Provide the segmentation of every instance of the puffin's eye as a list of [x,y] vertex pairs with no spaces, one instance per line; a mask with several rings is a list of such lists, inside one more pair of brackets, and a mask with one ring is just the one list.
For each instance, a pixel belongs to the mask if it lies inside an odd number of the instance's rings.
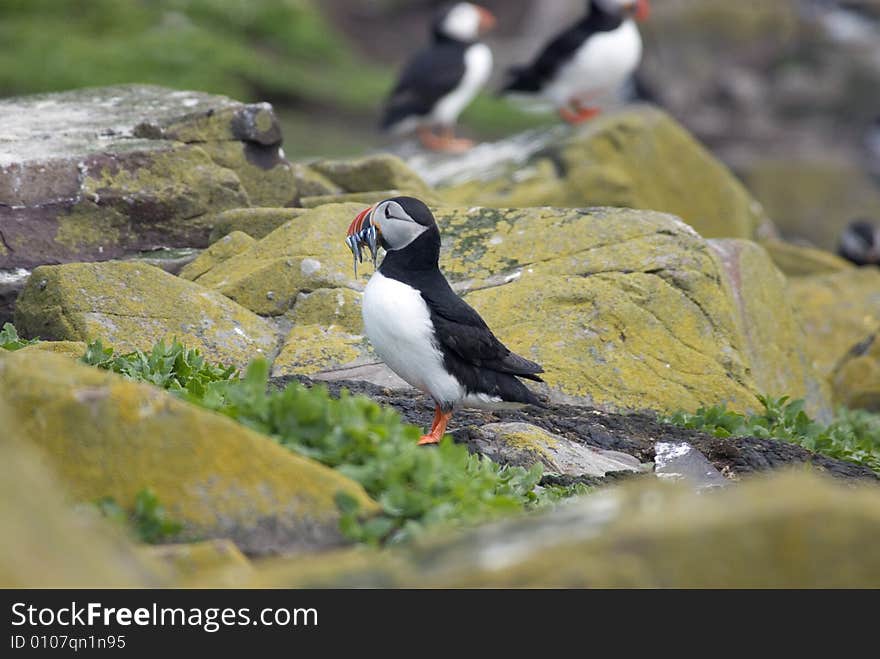
[[390,209],[390,205],[386,205],[384,210],[384,214],[386,219],[391,219]]

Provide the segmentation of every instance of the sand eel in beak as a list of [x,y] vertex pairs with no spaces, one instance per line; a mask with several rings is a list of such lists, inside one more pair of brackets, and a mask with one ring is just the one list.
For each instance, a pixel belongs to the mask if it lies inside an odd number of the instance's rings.
[[642,57],[642,40],[634,21],[646,20],[651,12],[648,0],[589,0],[588,5],[589,13],[576,24],[553,39],[531,64],[511,69],[511,79],[501,93],[551,105],[565,121],[571,124],[578,124],[599,114],[602,107],[616,101],[623,86],[636,71]]
[[412,58],[404,68],[386,104],[381,128],[397,135],[416,131],[423,146],[432,151],[462,152],[474,146],[472,141],[454,138],[454,128],[459,116],[488,81],[493,67],[493,58],[489,47],[478,41],[479,37],[493,28],[496,19],[485,9],[469,2],[459,2],[439,15],[433,25],[431,44]]
[[880,266],[880,226],[863,219],[852,221],[846,228],[841,236],[838,251],[839,255],[859,266],[866,266],[871,265]]
[[363,232],[372,226],[380,246],[387,251],[379,268],[371,277],[365,290],[362,307],[365,332],[377,354],[401,378],[434,399],[435,415],[430,431],[420,439],[420,445],[440,442],[455,407],[489,408],[542,403],[518,378],[541,382],[542,366],[513,353],[498,340],[477,312],[455,293],[439,269],[440,233],[431,211],[419,200],[409,197],[397,197],[382,202],[358,215],[349,228],[347,243],[362,242]]

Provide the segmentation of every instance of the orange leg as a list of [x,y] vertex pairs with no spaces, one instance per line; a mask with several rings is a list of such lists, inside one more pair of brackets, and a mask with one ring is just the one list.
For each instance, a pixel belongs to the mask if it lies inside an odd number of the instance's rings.
[[440,442],[446,430],[448,423],[452,416],[452,411],[447,412],[443,412],[439,406],[435,406],[435,413],[430,432],[419,439],[418,445],[436,444]]
[[473,147],[473,142],[469,140],[455,138],[451,127],[444,127],[438,136],[429,126],[421,126],[417,132],[418,136],[422,144],[426,149],[437,152],[456,153],[462,153]]
[[583,107],[576,103],[573,106],[575,110],[565,107],[559,109],[559,114],[563,120],[572,125],[578,125],[595,117],[601,113],[601,109],[595,108]]

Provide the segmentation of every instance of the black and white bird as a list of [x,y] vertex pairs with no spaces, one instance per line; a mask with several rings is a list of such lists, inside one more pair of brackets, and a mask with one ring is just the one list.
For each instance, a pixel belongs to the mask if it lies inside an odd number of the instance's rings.
[[424,203],[412,197],[395,197],[381,202],[358,215],[349,227],[347,243],[358,259],[361,245],[369,244],[374,258],[379,245],[386,250],[385,257],[370,279],[364,292],[362,307],[365,332],[378,356],[401,378],[433,399],[436,413],[430,431],[420,439],[420,445],[440,442],[455,407],[490,408],[542,403],[518,378],[542,382],[538,374],[544,371],[540,365],[513,353],[498,340],[477,312],[455,293],[439,269],[440,233],[432,213]]
[[839,255],[859,266],[876,265],[880,266],[880,226],[865,219],[858,219],[850,222],[841,235],[838,250]]
[[487,9],[468,2],[459,2],[438,15],[432,26],[432,43],[416,54],[405,66],[386,104],[381,124],[384,129],[397,135],[416,131],[424,147],[436,151],[461,152],[473,147],[472,141],[454,138],[454,128],[460,115],[487,83],[493,68],[492,51],[478,39],[495,25],[496,19]]
[[623,86],[635,72],[641,60],[643,47],[641,36],[635,22],[647,19],[650,13],[649,0],[589,0],[587,14],[580,21],[551,40],[532,63],[511,69],[511,79],[501,92],[512,97],[526,98],[539,104],[551,105],[567,123],[578,124],[599,114],[602,108],[615,100]]

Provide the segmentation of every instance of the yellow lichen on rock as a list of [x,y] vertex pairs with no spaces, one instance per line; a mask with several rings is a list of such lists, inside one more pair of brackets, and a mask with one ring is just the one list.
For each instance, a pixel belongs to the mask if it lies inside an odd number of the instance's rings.
[[170,578],[150,560],[138,556],[133,545],[125,538],[120,530],[98,518],[97,511],[78,510],[57,484],[55,475],[46,465],[46,457],[36,448],[26,445],[11,422],[12,415],[5,394],[0,401],[0,496],[0,588],[88,588],[155,587],[171,584]]
[[850,487],[804,472],[761,477],[710,495],[697,496],[687,487],[643,481],[584,497],[552,511],[492,525],[464,533],[424,539],[412,547],[392,552],[347,551],[300,559],[270,561],[256,573],[253,587],[518,587],[867,588],[880,586],[880,552],[853,550],[871,545],[880,532],[880,494],[875,487]]
[[233,231],[214,243],[191,262],[182,268],[178,276],[184,279],[194,281],[219,264],[251,247],[256,241],[253,237],[240,231]]
[[77,360],[85,354],[87,347],[86,342],[76,341],[41,341],[24,347],[18,351],[26,354],[33,352],[49,352],[69,357],[73,359]]
[[139,551],[151,561],[160,563],[167,567],[175,584],[179,587],[206,583],[215,588],[222,587],[233,587],[246,584],[254,575],[254,570],[251,564],[234,543],[228,540],[213,540],[200,542],[143,547]]
[[783,274],[790,277],[819,275],[838,272],[854,267],[850,262],[832,253],[819,249],[797,245],[776,239],[770,239],[760,243],[768,253],[773,261]]
[[121,351],[138,349],[149,350],[159,340],[170,342],[176,338],[189,347],[198,348],[212,360],[243,366],[256,357],[271,357],[276,349],[277,338],[271,325],[265,320],[217,293],[148,265],[131,262],[106,262],[43,266],[35,270],[17,302],[14,323],[26,335],[52,340],[90,341],[100,339]]
[[0,399],[4,400],[0,424],[8,432],[43,449],[76,501],[90,501],[109,495],[125,508],[132,506],[138,492],[148,487],[156,494],[170,517],[184,523],[183,538],[232,538],[244,551],[260,553],[320,546],[341,542],[337,526],[339,514],[333,498],[341,491],[353,496],[368,514],[376,508],[359,485],[328,468],[292,452],[225,417],[188,404],[159,389],[47,353],[20,354],[9,351],[0,355]]
[[874,412],[880,412],[880,327],[876,332],[853,348],[837,367],[832,378],[835,400],[840,405],[853,409],[864,409]]

